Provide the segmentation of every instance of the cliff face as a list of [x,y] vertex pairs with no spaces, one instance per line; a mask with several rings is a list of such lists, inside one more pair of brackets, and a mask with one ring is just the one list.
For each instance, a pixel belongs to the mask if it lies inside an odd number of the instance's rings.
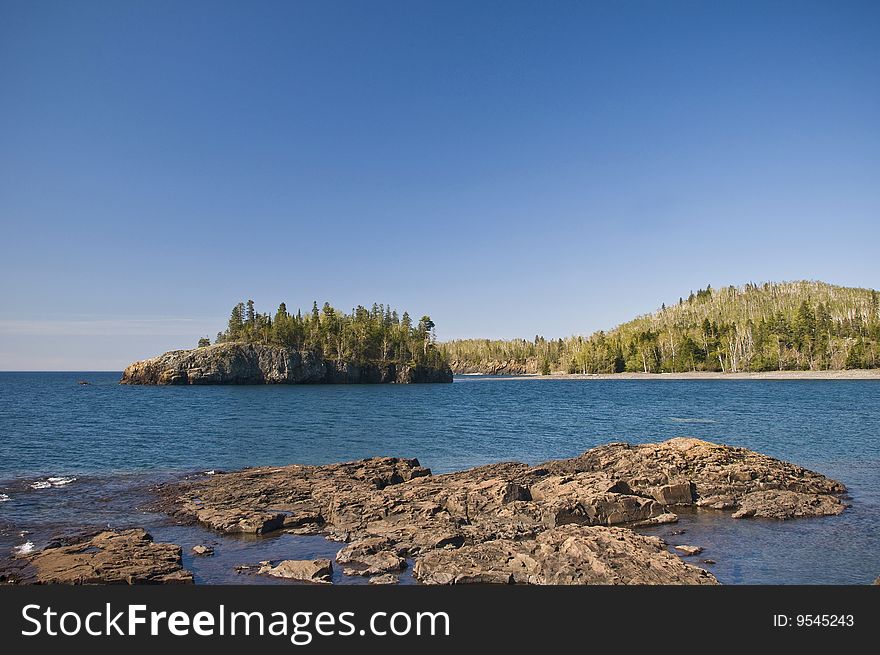
[[537,374],[539,370],[538,358],[530,357],[524,360],[509,359],[505,360],[494,360],[484,359],[477,362],[471,362],[453,359],[451,363],[452,371],[456,374],[506,375],[516,375]]
[[357,364],[341,361],[326,360],[319,354],[280,347],[241,343],[224,343],[195,349],[172,351],[157,357],[133,363],[124,370],[121,384],[179,385],[194,384],[309,384],[332,383],[429,383],[452,382],[452,371],[448,368],[431,368],[423,366],[402,366],[391,363]]

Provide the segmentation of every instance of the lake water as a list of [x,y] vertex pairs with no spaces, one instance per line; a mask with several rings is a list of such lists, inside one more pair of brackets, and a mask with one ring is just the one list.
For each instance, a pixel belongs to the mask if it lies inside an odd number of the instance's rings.
[[[646,530],[671,542],[704,546],[705,552],[689,561],[709,568],[723,583],[871,583],[880,573],[880,380],[791,381],[723,380],[577,380],[456,378],[452,385],[138,387],[119,385],[117,373],[0,373],[0,552],[31,542],[38,548],[51,536],[91,526],[146,526],[157,540],[180,542],[198,582],[272,582],[235,573],[234,565],[268,559],[333,555],[339,546],[318,537],[228,538],[201,528],[174,526],[162,516],[142,512],[150,484],[192,472],[289,463],[327,463],[380,455],[415,457],[438,473],[509,459],[533,463],[570,456],[611,441],[648,442],[684,435],[748,448],[806,466],[846,483],[853,507],[840,516],[784,522],[729,519],[729,515],[704,512],[683,515],[679,524]],[[197,543],[216,543],[217,556],[192,560],[187,550]]]

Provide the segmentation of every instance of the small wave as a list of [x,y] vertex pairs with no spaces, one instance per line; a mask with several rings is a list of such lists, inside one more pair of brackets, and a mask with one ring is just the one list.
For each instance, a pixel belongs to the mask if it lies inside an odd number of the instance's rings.
[[75,477],[50,477],[45,480],[39,480],[34,482],[29,485],[31,489],[45,489],[66,486],[78,479]]
[[204,471],[203,474],[208,476],[212,476],[216,474],[216,470],[212,469],[210,470]]
[[75,477],[51,477],[46,480],[53,486],[63,486],[72,483],[78,479]]
[[0,493],[0,502],[6,502],[10,500],[12,499],[6,494],[4,494]]
[[690,418],[670,417],[670,421],[678,423],[697,424],[713,424],[717,422],[715,420],[698,418]]
[[14,552],[18,555],[23,555],[31,552],[35,549],[35,545],[32,541],[28,541],[18,546],[14,547]]

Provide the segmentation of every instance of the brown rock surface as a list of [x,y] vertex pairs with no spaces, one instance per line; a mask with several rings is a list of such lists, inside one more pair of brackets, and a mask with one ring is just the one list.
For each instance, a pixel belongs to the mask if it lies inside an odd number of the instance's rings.
[[192,583],[192,574],[182,568],[181,549],[178,545],[153,542],[152,537],[141,528],[122,531],[106,531],[50,544],[43,550],[18,558],[15,566],[9,567],[4,577],[11,582],[26,584],[147,584]]
[[[679,504],[686,500],[685,485],[692,485],[692,498],[699,506],[715,509],[738,509],[742,502],[757,509],[754,515],[782,518],[839,514],[846,506],[835,496],[846,492],[845,486],[818,473],[745,449],[716,444],[692,438],[676,438],[657,444],[630,445],[623,443],[615,443],[592,449],[575,458],[550,462],[544,465],[551,473],[572,474],[597,471],[626,480],[635,493],[649,495],[666,504]],[[759,498],[766,498],[768,506],[778,500],[776,511],[758,512]],[[756,496],[747,501],[746,497],[757,492],[768,491],[791,492],[804,497],[781,493],[776,495]]]
[[341,564],[348,565],[344,569],[345,575],[374,576],[387,573],[396,573],[406,568],[406,560],[398,555],[396,546],[393,541],[379,537],[370,537],[350,544],[341,549],[337,554],[336,561]]
[[452,550],[436,550],[425,554],[416,562],[413,573],[421,583],[431,584],[499,583],[509,584],[717,584],[717,580],[705,570],[686,564],[669,552],[661,540],[636,534],[629,529],[569,525],[544,531],[535,539],[522,541],[496,540]]
[[283,560],[274,565],[269,562],[262,563],[257,574],[269,575],[275,577],[309,582],[330,583],[332,574],[332,563],[327,559],[318,559],[314,560]]
[[[507,557],[529,556],[542,563],[527,580],[538,582],[551,580],[550,561],[567,567],[567,558],[584,557],[582,565],[597,570],[593,560],[604,556],[587,545],[603,543],[611,533],[561,530],[569,524],[585,527],[620,525],[632,527],[676,521],[672,507],[686,505],[738,511],[734,516],[798,517],[837,514],[846,507],[837,496],[845,491],[844,486],[817,473],[754,452],[681,437],[657,444],[634,445],[612,444],[593,449],[577,457],[532,467],[516,462],[499,463],[435,477],[415,459],[379,458],[322,466],[293,466],[247,469],[164,486],[162,508],[184,520],[197,520],[223,532],[263,532],[282,529],[295,533],[319,533],[350,544],[340,549],[338,561],[353,575],[371,575],[402,570],[405,558],[461,564],[461,582],[470,577],[498,581],[517,571],[499,563]],[[668,582],[679,582],[691,575],[661,567],[645,569],[643,580],[649,583],[668,573]],[[566,534],[583,548],[564,548],[565,555],[548,555],[552,537]],[[633,539],[612,539],[615,549],[630,548],[642,556],[650,550],[632,532]],[[638,577],[593,574],[570,575],[572,582],[595,580],[639,581]],[[420,569],[424,578],[439,581],[435,569],[428,574],[425,563]],[[471,563],[466,566],[452,555],[456,550]],[[607,552],[608,561],[613,563],[617,549]],[[478,562],[490,562],[477,572]]]

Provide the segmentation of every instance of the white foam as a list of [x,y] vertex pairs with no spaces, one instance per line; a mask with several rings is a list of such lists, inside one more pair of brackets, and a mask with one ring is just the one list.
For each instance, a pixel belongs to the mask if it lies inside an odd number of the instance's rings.
[[10,500],[10,497],[6,494],[0,494],[0,502],[6,502]]
[[50,477],[45,480],[38,480],[29,485],[33,489],[46,489],[54,487],[59,487],[66,486],[78,479],[75,477],[62,477]]
[[54,487],[63,486],[69,484],[77,480],[77,477],[51,477],[46,480]]
[[670,420],[677,423],[696,424],[712,424],[716,422],[710,419],[694,418],[689,418],[671,417]]
[[18,555],[23,555],[29,553],[33,551],[35,547],[34,543],[30,541],[25,542],[25,543],[15,547],[14,552]]
[[204,471],[204,475],[206,475],[211,476],[216,474],[216,471],[212,469],[213,470]]

